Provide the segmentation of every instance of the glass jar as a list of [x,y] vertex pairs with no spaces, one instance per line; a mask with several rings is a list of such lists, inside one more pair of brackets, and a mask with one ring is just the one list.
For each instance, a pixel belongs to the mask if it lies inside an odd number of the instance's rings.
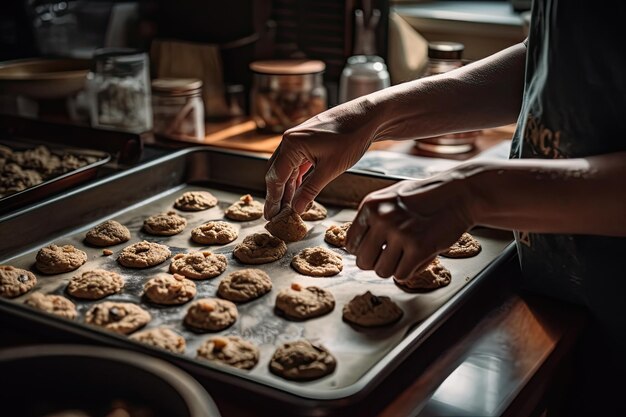
[[353,99],[385,88],[390,86],[390,76],[385,63],[382,57],[374,55],[356,55],[348,58],[347,63],[342,72],[339,85],[339,104]]
[[253,72],[253,83],[251,93],[251,114],[259,131],[270,133],[281,133],[290,128],[298,125],[321,112],[327,109],[327,92],[323,82],[323,74],[326,66],[322,61],[310,60],[272,60],[270,61],[257,61],[250,64],[250,68]]
[[204,107],[202,99],[202,81],[194,78],[159,78],[152,81],[152,105],[154,120],[153,134],[177,140],[202,142],[205,136],[204,113]]
[[150,92],[149,59],[146,53],[130,49],[104,49],[94,52],[95,69],[88,76],[87,87],[90,104],[91,123],[94,127],[138,132],[149,131],[152,126],[152,116]]

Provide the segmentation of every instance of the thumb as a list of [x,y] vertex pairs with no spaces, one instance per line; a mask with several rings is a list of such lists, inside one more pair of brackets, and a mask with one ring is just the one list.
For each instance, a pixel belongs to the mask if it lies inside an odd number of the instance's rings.
[[292,201],[292,206],[297,213],[301,213],[305,211],[307,207],[321,191],[334,177],[321,163],[312,169],[306,177],[296,192]]

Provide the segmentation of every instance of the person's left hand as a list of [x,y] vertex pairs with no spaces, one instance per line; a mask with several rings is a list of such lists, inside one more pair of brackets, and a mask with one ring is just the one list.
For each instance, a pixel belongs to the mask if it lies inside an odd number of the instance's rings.
[[346,248],[356,256],[356,265],[363,270],[373,270],[381,277],[386,278],[393,276],[400,281],[408,279],[416,272],[424,268],[442,251],[450,246],[467,230],[474,225],[470,194],[464,179],[448,174],[444,174],[427,180],[408,180],[372,193],[364,198],[357,214],[348,232]]

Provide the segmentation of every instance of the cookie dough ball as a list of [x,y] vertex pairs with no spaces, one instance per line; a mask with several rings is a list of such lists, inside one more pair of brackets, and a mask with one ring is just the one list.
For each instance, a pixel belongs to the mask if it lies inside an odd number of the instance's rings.
[[237,309],[235,304],[229,301],[215,298],[206,298],[195,301],[188,309],[184,319],[184,324],[193,330],[198,331],[221,331],[231,326],[237,320],[238,314]]
[[175,332],[168,328],[162,327],[150,329],[140,331],[133,334],[129,337],[132,340],[148,345],[175,353],[182,354],[186,348],[186,342],[184,338]]
[[347,222],[340,225],[332,225],[328,227],[326,231],[324,236],[324,240],[328,243],[334,246],[340,247],[344,247],[346,244],[346,239],[348,230],[352,224],[352,222]]
[[87,254],[71,245],[58,246],[53,244],[39,250],[36,256],[36,268],[41,272],[45,274],[58,274],[72,271],[78,268],[87,261]]
[[167,305],[178,305],[186,303],[196,296],[196,286],[194,282],[179,274],[170,275],[166,274],[162,274],[147,281],[144,285],[144,296],[150,301],[156,304]]
[[317,202],[313,200],[311,207],[306,210],[301,216],[302,220],[309,221],[313,221],[322,220],[327,217],[327,210],[324,206]]
[[154,235],[165,236],[171,236],[179,233],[183,231],[187,224],[187,220],[173,211],[168,212],[151,216],[144,221],[143,230],[147,233]]
[[234,367],[240,369],[248,370],[253,368],[258,363],[259,357],[259,350],[255,345],[248,341],[236,336],[217,336],[208,339],[198,348],[197,352],[198,358],[204,359],[212,362],[219,363]]
[[163,262],[170,257],[171,253],[168,247],[164,245],[152,242],[142,241],[128,246],[121,251],[117,261],[122,265],[131,268],[145,268],[157,265]]
[[129,334],[146,325],[151,319],[151,315],[145,310],[136,304],[123,302],[110,302],[106,301],[92,306],[86,313],[85,320],[87,324],[98,326],[113,332],[121,334]]
[[270,371],[274,374],[289,380],[301,381],[305,381],[318,379],[330,374],[336,369],[336,361],[332,354],[324,347],[320,345],[311,343],[307,340],[298,340],[285,343],[278,348],[273,355],[269,365]]
[[474,238],[471,234],[467,233],[463,233],[461,237],[448,249],[441,253],[441,256],[452,258],[466,258],[476,256],[481,250],[481,246],[478,240]]
[[184,211],[201,211],[217,206],[218,200],[212,193],[205,191],[191,191],[183,193],[175,202],[173,206],[177,209]]
[[178,254],[173,259],[169,269],[171,273],[176,273],[192,279],[208,279],[216,277],[225,271],[227,264],[226,256],[219,254],[215,254],[208,251],[202,251],[185,254]]
[[245,264],[263,264],[275,261],[283,257],[288,249],[285,242],[278,238],[266,233],[256,233],[246,237],[241,243],[235,246],[233,254],[239,261]]
[[232,220],[241,221],[249,221],[261,218],[263,214],[263,204],[253,199],[253,198],[249,193],[239,198],[241,199],[226,209],[225,214],[226,217]]
[[124,280],[120,275],[114,272],[101,269],[95,269],[82,272],[72,277],[67,287],[67,291],[71,296],[82,299],[96,300],[120,292],[124,285]]
[[32,272],[19,268],[7,265],[0,265],[0,296],[7,298],[14,298],[27,292],[33,288],[37,283],[37,279]]
[[339,274],[343,268],[342,257],[332,251],[319,246],[318,247],[308,248],[304,249],[293,258],[291,264],[295,270],[305,275],[316,277],[327,277]]
[[301,240],[306,236],[308,230],[306,225],[298,213],[293,210],[290,206],[284,206],[277,215],[272,218],[264,227],[273,235],[286,242],[293,242]]
[[282,290],[277,294],[275,305],[277,311],[286,317],[293,320],[305,320],[330,313],[335,308],[335,301],[333,295],[327,290],[315,286],[303,287],[296,283],[292,283],[290,287]]
[[40,292],[36,292],[28,296],[24,303],[26,305],[32,308],[51,314],[71,320],[74,320],[77,316],[77,312],[75,304],[63,296],[51,294],[44,294]]
[[439,259],[435,258],[425,269],[414,274],[413,276],[406,280],[401,281],[394,278],[394,280],[397,286],[407,292],[417,292],[428,291],[440,288],[449,285],[451,281],[451,272],[443,265],[442,265]]
[[115,245],[120,243],[127,242],[131,237],[128,228],[127,228],[115,220],[107,220],[87,232],[85,239],[87,243],[94,246],[103,247]]
[[342,316],[344,321],[366,327],[370,327],[385,326],[396,322],[403,316],[403,312],[388,296],[376,296],[369,291],[365,293],[356,296],[344,306]]
[[238,238],[238,232],[236,228],[229,223],[222,221],[211,221],[193,229],[191,233],[191,239],[198,244],[210,245],[216,244],[223,245],[231,242]]
[[240,303],[247,302],[260,297],[269,292],[272,288],[272,283],[269,276],[263,271],[259,269],[243,269],[231,273],[221,280],[218,289],[218,295],[223,298],[231,301]]

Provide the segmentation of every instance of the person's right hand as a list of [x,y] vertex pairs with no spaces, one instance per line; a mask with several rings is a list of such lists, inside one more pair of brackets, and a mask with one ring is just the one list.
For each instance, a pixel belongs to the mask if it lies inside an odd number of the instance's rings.
[[277,214],[283,204],[291,204],[295,211],[301,214],[325,186],[332,180],[351,167],[360,159],[374,139],[376,133],[377,125],[372,103],[366,99],[360,98],[343,104],[321,113],[284,133],[281,143],[270,159],[270,165],[265,178],[267,190],[264,213],[268,220]]

